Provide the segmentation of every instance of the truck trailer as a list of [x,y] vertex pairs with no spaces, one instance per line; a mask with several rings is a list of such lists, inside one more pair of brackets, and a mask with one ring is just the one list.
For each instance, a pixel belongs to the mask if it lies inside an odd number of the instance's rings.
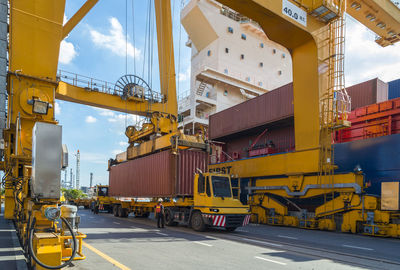
[[127,217],[131,212],[137,217],[148,217],[154,210],[157,203],[160,198],[164,201],[166,226],[184,225],[192,227],[195,231],[203,231],[210,227],[224,228],[229,231],[233,231],[237,228],[248,224],[250,219],[250,212],[249,207],[244,205],[233,196],[232,185],[230,175],[215,173],[203,173],[207,167],[208,155],[205,151],[189,150],[167,150],[150,155],[110,166],[109,171],[109,188],[108,193],[112,200],[108,200],[106,205],[98,205],[99,209],[108,209],[112,207],[114,216]]

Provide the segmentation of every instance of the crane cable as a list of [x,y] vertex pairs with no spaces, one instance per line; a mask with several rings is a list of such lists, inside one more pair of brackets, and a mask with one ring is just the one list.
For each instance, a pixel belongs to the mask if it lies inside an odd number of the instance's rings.
[[132,0],[132,40],[134,53],[133,60],[133,67],[134,75],[138,75],[136,73],[136,52],[135,35],[135,18],[134,9],[135,11],[134,4],[135,0]]
[[[136,62],[137,52],[135,38],[135,6],[134,4],[135,0],[132,0],[132,34],[133,52],[133,73],[136,77],[137,74],[136,71]],[[136,113],[135,116],[135,122],[134,124],[137,128],[139,116]]]
[[[177,80],[177,97],[179,100],[180,90],[180,75],[181,55],[181,36],[182,24],[183,23],[179,23],[179,40],[178,47],[179,45],[178,52],[178,68],[177,75],[178,73]],[[181,0],[181,5],[180,10],[179,21],[181,22],[181,16],[182,10],[184,6],[184,0]]]
[[[125,74],[128,74],[128,0],[125,0]],[[128,98],[126,98],[125,101],[125,130],[127,127],[127,102]]]

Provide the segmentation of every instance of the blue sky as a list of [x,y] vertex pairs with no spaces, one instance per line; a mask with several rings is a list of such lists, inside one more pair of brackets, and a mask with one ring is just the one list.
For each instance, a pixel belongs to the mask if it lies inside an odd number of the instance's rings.
[[[133,74],[133,60],[135,56],[138,75],[142,77],[143,62],[145,58],[145,39],[146,17],[149,0],[134,2],[135,12],[132,20],[132,0],[128,0],[128,31],[125,31],[126,23],[126,9],[124,0],[111,1],[101,0],[62,43],[59,64],[59,69],[111,82],[116,82],[118,78],[126,73],[126,46],[125,39],[128,32],[128,74]],[[81,167],[80,178],[81,186],[89,186],[89,173],[94,172],[94,183],[108,184],[107,160],[116,154],[125,150],[127,146],[127,139],[124,133],[126,119],[129,125],[136,120],[135,116],[95,108],[57,100],[56,109],[56,116],[63,128],[63,143],[67,144],[70,152],[68,174],[69,180],[69,167],[75,172],[75,164],[76,160],[73,155],[79,148],[81,155]],[[400,77],[400,45],[381,48],[374,43],[374,34],[349,17],[347,21],[346,58],[346,84],[350,85],[377,77],[385,81],[389,81]],[[173,21],[176,73],[179,74],[178,87],[181,93],[189,90],[190,68],[190,49],[183,44],[188,40],[184,28],[180,26],[179,19],[181,0],[172,0],[172,7],[174,11]],[[151,84],[153,89],[159,90],[156,34],[154,29],[154,43],[153,78]],[[69,19],[84,2],[83,0],[67,0],[65,15]],[[135,27],[135,39],[132,32],[133,20]],[[147,71],[144,79],[147,81]]]
[[[59,69],[111,82],[116,82],[120,76],[126,74],[126,15],[125,0],[117,1],[100,1],[62,43],[59,64]],[[57,101],[56,107],[56,118],[63,127],[63,143],[67,144],[70,153],[69,157],[68,180],[70,176],[70,168],[72,168],[75,175],[76,159],[74,155],[79,148],[81,155],[81,165],[80,180],[81,186],[88,186],[90,172],[94,173],[94,183],[108,184],[107,160],[125,150],[127,146],[127,139],[124,133],[126,119],[130,125],[136,120],[135,116],[114,112],[62,101]],[[149,51],[145,51],[145,39],[148,4],[151,1],[134,1],[134,21],[132,17],[132,1],[128,0],[128,73],[133,74],[134,57],[136,52],[136,69],[139,76],[143,76],[143,62],[147,63],[144,70],[148,69],[148,62],[144,60]],[[184,44],[187,39],[187,35],[179,22],[181,1],[172,1],[174,34],[176,71],[179,75],[179,87],[183,92],[189,90],[190,50]],[[154,14],[154,5],[153,9],[154,39],[153,79],[151,83],[154,90],[159,91],[157,47]],[[68,20],[85,1],[67,1],[65,15]],[[144,80],[148,81],[148,72],[145,71]],[[135,28],[135,38],[133,38],[133,24]],[[179,43],[179,33],[181,33],[181,43]],[[64,171],[61,176],[64,178]]]

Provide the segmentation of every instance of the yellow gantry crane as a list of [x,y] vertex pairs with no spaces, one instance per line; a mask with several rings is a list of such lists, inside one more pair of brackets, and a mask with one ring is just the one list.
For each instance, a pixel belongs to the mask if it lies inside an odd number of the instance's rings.
[[[65,0],[50,1],[38,0],[31,1],[17,0],[9,0],[9,59],[7,83],[8,104],[7,123],[4,133],[4,159],[0,164],[0,169],[4,171],[5,203],[4,217],[15,221],[17,232],[24,247],[28,252],[31,265],[37,269],[58,269],[67,265],[73,260],[86,258],[82,253],[82,239],[87,236],[78,232],[78,219],[74,207],[60,206],[61,129],[54,117],[55,99],[79,103],[148,117],[150,119],[139,131],[134,127],[128,127],[126,133],[131,144],[128,149],[128,157],[133,158],[162,149],[194,144],[203,146],[203,141],[195,137],[185,136],[177,131],[177,104],[172,36],[172,25],[170,1],[154,0],[157,26],[161,90],[159,95],[153,92],[143,80],[134,75],[124,75],[112,89],[103,84],[100,89],[90,83],[86,86],[79,85],[76,78],[69,83],[63,82],[63,74],[57,74],[60,43],[95,5],[99,0],[87,0],[79,10],[63,26]],[[56,222],[61,217],[62,224]]]
[[[399,217],[399,213],[380,210],[380,204],[378,198],[363,195],[364,182],[361,173],[335,174],[332,146],[332,131],[348,126],[347,116],[350,100],[344,88],[343,66],[344,60],[344,24],[343,17],[346,12],[377,34],[376,42],[383,47],[400,41],[400,10],[389,0],[283,0],[276,1],[248,0],[229,1],[220,0],[221,3],[258,23],[270,39],[286,47],[291,52],[293,67],[293,76],[295,151],[290,153],[229,162],[229,164],[218,164],[210,166],[211,171],[229,170],[235,177],[252,179],[248,188],[251,198],[253,221],[262,223],[334,230],[338,226],[343,231],[360,232],[365,234],[400,237],[400,227],[396,221]],[[310,202],[311,198],[322,203],[310,213],[295,203],[302,200]],[[289,214],[289,209],[296,209],[297,215]],[[340,223],[336,222],[339,217]]]

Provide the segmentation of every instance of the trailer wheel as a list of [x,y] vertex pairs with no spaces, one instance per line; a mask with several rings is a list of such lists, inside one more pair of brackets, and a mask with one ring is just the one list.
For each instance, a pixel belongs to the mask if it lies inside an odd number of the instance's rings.
[[165,224],[168,226],[175,226],[179,223],[173,221],[173,217],[172,213],[170,209],[166,209],[165,212]]
[[193,213],[191,221],[191,227],[196,231],[205,231],[206,227],[203,220],[201,213],[197,211],[198,212]]
[[123,208],[121,207],[122,210],[121,211],[122,214],[121,217],[126,218],[129,216],[129,210],[127,208]]
[[119,206],[118,211],[119,218],[120,217],[124,218],[128,217],[129,211],[128,213],[128,209],[124,208],[121,207],[123,206]]
[[229,232],[232,232],[236,230],[238,228],[236,227],[226,227],[225,230]]
[[113,214],[115,217],[119,217],[119,210],[120,206],[118,205],[114,205],[113,210]]

